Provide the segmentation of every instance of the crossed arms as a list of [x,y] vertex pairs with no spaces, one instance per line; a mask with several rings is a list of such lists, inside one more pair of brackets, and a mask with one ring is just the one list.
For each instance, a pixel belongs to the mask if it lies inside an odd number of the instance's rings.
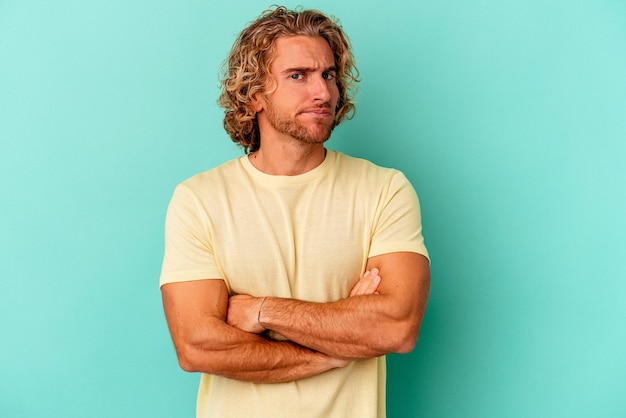
[[[259,308],[263,299],[245,295],[228,296],[226,285],[222,280],[204,280],[165,284],[162,288],[164,309],[181,368],[187,371],[198,371],[246,381],[270,383],[285,382],[317,375],[331,369],[347,365],[350,361],[378,356],[393,352],[405,353],[411,351],[415,344],[428,298],[430,279],[428,260],[423,255],[407,252],[398,252],[373,257],[368,260],[365,273],[353,288],[349,297],[335,302],[319,303],[272,297],[266,298],[259,317]],[[286,337],[289,341],[277,341],[269,339],[260,334],[266,327]]]

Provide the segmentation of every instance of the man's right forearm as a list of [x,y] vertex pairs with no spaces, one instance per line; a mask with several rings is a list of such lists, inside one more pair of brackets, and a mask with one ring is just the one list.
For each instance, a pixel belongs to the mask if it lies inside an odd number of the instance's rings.
[[185,371],[209,373],[239,380],[260,383],[277,383],[291,381],[317,375],[334,368],[346,365],[347,361],[335,358],[288,341],[274,341],[258,335],[244,332],[215,319],[204,330],[197,333],[184,344],[176,347],[180,365]]
[[164,309],[181,368],[188,371],[208,373],[245,381],[264,383],[274,383],[291,381],[317,375],[333,368],[344,366],[347,362],[291,342],[270,340],[261,335],[246,332],[230,325],[225,322],[228,300],[228,292],[223,280],[199,280],[195,281],[165,284],[162,288]]

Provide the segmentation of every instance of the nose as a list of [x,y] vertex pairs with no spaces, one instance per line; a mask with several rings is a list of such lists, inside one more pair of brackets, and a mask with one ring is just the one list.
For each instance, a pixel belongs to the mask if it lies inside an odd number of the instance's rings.
[[325,78],[321,74],[314,76],[311,88],[313,97],[315,101],[319,101],[326,102],[330,100],[331,96],[329,83],[334,82]]

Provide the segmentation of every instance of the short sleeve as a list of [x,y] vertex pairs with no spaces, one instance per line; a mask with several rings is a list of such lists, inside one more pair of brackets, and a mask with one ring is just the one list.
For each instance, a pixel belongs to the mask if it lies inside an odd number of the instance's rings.
[[173,282],[180,282],[204,279],[222,279],[222,275],[215,261],[210,231],[210,221],[207,213],[202,207],[193,192],[183,183],[177,186],[167,210],[165,225],[165,248],[160,280],[160,286]]
[[388,186],[381,197],[379,214],[373,232],[369,254],[370,257],[393,252],[413,252],[421,254],[429,258],[422,233],[421,213],[418,197],[413,187],[403,174],[395,170]]

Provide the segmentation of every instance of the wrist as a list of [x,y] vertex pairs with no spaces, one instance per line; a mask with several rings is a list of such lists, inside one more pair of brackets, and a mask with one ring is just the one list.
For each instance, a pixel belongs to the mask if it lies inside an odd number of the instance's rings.
[[257,316],[257,321],[259,325],[264,329],[262,330],[267,330],[267,329],[262,320],[262,310],[263,306],[267,299],[267,296],[263,298],[259,306]]
[[350,360],[338,358],[330,356],[327,355],[327,359],[330,365],[330,369],[336,368],[340,368],[344,367],[350,363]]

